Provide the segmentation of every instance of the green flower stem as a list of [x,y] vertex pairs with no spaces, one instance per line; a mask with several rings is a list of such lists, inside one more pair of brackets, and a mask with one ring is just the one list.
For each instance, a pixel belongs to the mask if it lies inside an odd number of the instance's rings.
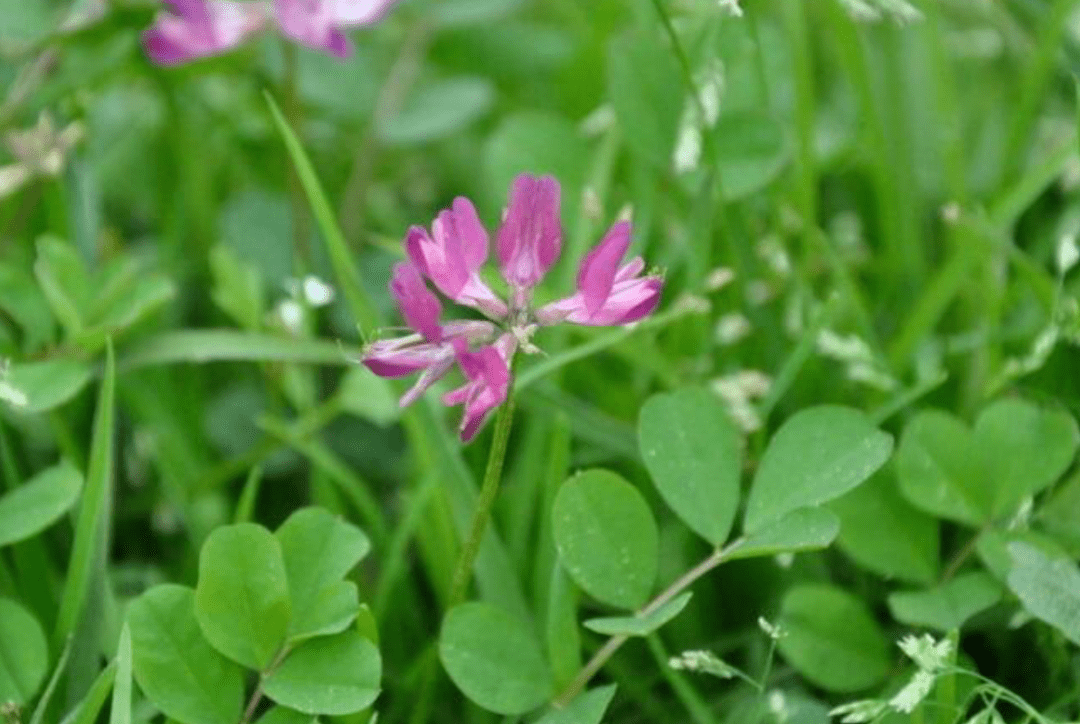
[[465,540],[454,572],[448,604],[449,609],[464,601],[474,563],[480,548],[481,542],[498,493],[513,416],[514,406],[514,391],[512,382],[506,401],[500,409],[495,422],[494,433],[485,473],[468,536]]
[[[702,561],[686,572],[636,614],[641,617],[650,615],[687,588],[698,579],[725,561],[728,555],[743,540],[739,539],[721,549],[717,549]],[[561,708],[569,704],[585,687],[592,678],[600,669],[629,638],[625,635],[615,635],[610,638],[592,657],[583,667],[577,676],[553,702],[556,707]]]

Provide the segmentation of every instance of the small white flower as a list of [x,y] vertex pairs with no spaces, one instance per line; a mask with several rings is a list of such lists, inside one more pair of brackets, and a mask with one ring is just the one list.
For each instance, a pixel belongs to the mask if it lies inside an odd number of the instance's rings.
[[767,699],[767,703],[769,710],[778,722],[785,722],[790,716],[790,711],[787,705],[787,701],[783,692],[779,690],[773,690],[768,693]]
[[910,634],[899,641],[898,645],[906,656],[912,659],[921,670],[932,672],[936,672],[948,665],[948,658],[952,651],[952,643],[948,638],[937,641],[927,633],[919,637]]
[[773,624],[763,617],[759,617],[757,622],[760,629],[773,640],[778,640],[786,636],[786,632],[779,626]]
[[717,0],[717,6],[722,12],[732,17],[743,17],[743,11],[739,4],[739,0]]
[[885,702],[877,700],[860,700],[835,707],[829,712],[829,716],[842,716],[841,724],[863,724],[873,721],[882,715],[888,706]]
[[333,287],[314,275],[308,275],[303,281],[303,287],[304,297],[311,306],[316,307],[322,307],[332,303],[335,297],[335,291]]
[[735,312],[722,316],[718,321],[715,328],[715,338],[720,345],[731,345],[746,337],[752,331],[752,326],[749,320],[742,314]]
[[706,279],[705,284],[706,290],[711,292],[719,290],[734,280],[735,274],[733,270],[727,267],[717,267],[710,272]]
[[711,674],[720,678],[727,679],[736,675],[736,670],[717,656],[706,650],[688,650],[677,656],[669,659],[668,664],[672,669]]
[[937,676],[929,671],[920,669],[913,677],[907,685],[902,689],[889,701],[889,705],[898,712],[910,714],[929,693]]
[[283,326],[290,332],[294,334],[299,334],[303,322],[304,312],[302,306],[294,300],[288,299],[280,302],[277,307],[277,315]]

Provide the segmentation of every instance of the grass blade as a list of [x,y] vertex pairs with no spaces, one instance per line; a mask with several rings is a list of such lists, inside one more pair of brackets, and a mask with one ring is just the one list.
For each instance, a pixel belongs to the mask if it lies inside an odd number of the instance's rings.
[[56,644],[67,641],[75,629],[85,607],[96,562],[104,560],[103,551],[97,549],[107,540],[113,471],[113,442],[115,387],[115,359],[111,341],[107,343],[105,370],[96,411],[86,480],[76,524],[74,541],[53,639]]
[[313,214],[324,237],[336,278],[357,321],[365,331],[373,330],[377,325],[378,316],[374,305],[362,285],[351,254],[317,175],[302,145],[270,94],[265,95],[277,128],[282,137],[308,199]]
[[130,629],[125,622],[121,632],[117,654],[117,668],[110,712],[109,724],[131,724],[132,692],[132,653]]
[[298,339],[226,329],[190,329],[168,332],[149,338],[124,354],[119,363],[124,370],[142,367],[186,362],[201,363],[217,361],[290,362],[318,364],[352,364],[360,355],[360,349],[328,340]]

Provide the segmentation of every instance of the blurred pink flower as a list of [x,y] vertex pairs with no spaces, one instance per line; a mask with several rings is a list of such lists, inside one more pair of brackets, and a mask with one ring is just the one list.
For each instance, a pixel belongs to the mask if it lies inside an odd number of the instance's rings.
[[[470,200],[459,197],[433,221],[430,235],[423,227],[410,227],[404,242],[409,261],[397,264],[389,286],[413,335],[374,342],[367,347],[362,362],[378,376],[399,377],[421,372],[419,380],[401,399],[402,406],[409,404],[424,390],[447,373],[456,360],[468,383],[444,396],[445,405],[465,405],[459,432],[465,442],[475,435],[488,413],[506,400],[510,383],[510,363],[517,350],[536,352],[531,340],[538,328],[565,322],[595,326],[624,325],[648,316],[658,305],[664,280],[656,274],[643,274],[644,262],[640,256],[623,263],[632,236],[629,222],[616,222],[580,264],[575,294],[537,308],[532,303],[533,290],[557,260],[561,251],[560,188],[554,177],[520,174],[512,184],[509,203],[495,238],[499,269],[510,290],[508,302],[498,297],[479,275],[488,255],[489,238]],[[441,303],[427,287],[424,276],[450,300],[477,310],[491,321],[469,320],[440,324]]]
[[238,46],[254,34],[274,26],[285,36],[304,45],[343,58],[352,55],[352,45],[341,29],[377,23],[397,0],[163,0],[169,7],[143,35],[143,44],[150,58],[160,65],[174,65],[226,52]]

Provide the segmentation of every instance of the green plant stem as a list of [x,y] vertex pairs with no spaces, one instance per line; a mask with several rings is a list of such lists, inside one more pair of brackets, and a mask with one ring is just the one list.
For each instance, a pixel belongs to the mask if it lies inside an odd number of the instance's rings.
[[482,539],[496,499],[502,474],[507,446],[513,418],[514,404],[514,391],[512,382],[506,401],[500,409],[495,422],[494,433],[484,477],[474,513],[468,536],[465,540],[454,572],[448,604],[449,609],[464,601],[473,566],[479,551]]
[[257,685],[250,698],[239,724],[249,724],[256,711],[258,706],[264,695],[264,681],[269,676],[280,666],[292,649],[292,647],[285,645],[280,651],[265,671],[261,672],[258,685]]
[[[641,618],[653,613],[692,584],[698,579],[724,562],[732,549],[742,542],[740,538],[721,549],[716,549],[706,558],[685,573],[635,614]],[[617,635],[611,637],[590,659],[571,683],[554,701],[554,706],[561,708],[570,703],[585,687],[592,678],[600,669],[629,638],[625,635]]]

